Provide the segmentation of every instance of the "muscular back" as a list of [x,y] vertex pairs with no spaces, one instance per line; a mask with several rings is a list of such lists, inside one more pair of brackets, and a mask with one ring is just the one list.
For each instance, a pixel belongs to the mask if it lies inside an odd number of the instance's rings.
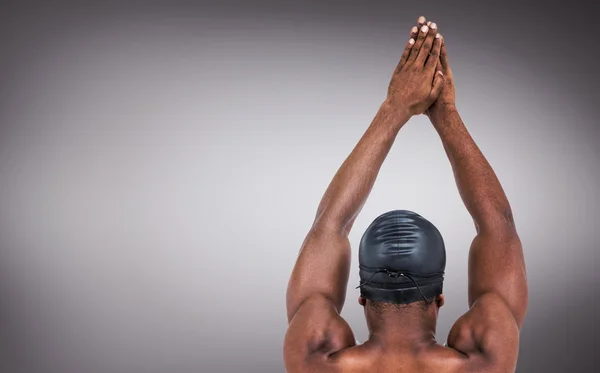
[[316,297],[303,304],[290,324],[284,347],[284,355],[287,373],[364,373],[413,373],[478,372],[495,373],[514,372],[518,353],[518,340],[519,330],[509,309],[501,298],[491,293],[480,298],[455,324],[449,333],[447,346],[436,344],[420,348],[412,347],[383,348],[372,340],[356,346],[352,331],[346,322],[337,314],[330,301],[322,297]]
[[467,372],[466,361],[465,356],[450,348],[437,345],[433,345],[426,349],[420,350],[409,350],[383,351],[367,342],[364,344],[349,348],[339,354],[337,364],[339,368],[333,371],[358,373],[385,372],[399,372],[397,373],[410,372],[436,373],[445,372]]

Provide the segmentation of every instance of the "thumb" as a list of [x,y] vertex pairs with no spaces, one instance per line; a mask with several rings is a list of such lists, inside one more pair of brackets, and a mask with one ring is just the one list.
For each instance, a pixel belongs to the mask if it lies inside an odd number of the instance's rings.
[[439,71],[436,71],[433,83],[432,89],[429,96],[429,101],[432,103],[437,99],[443,87],[444,80],[444,76],[442,72],[443,71],[437,70]]

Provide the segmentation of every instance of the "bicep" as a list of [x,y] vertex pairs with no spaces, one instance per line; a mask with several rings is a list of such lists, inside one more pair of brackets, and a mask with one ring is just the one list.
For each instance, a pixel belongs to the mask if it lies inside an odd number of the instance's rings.
[[334,230],[321,227],[313,227],[304,241],[289,281],[287,291],[286,301],[288,321],[292,319],[300,306],[305,300],[316,294],[324,295],[333,302],[337,312],[341,312],[345,300],[347,284],[350,270],[351,256],[350,243],[347,236]]
[[478,234],[472,243],[469,256],[469,305],[471,306],[484,294],[493,293],[499,296],[509,308],[520,328],[527,310],[528,294],[525,266],[521,242],[514,229],[507,227],[482,232]]
[[300,306],[290,323],[284,341],[284,359],[287,372],[314,371],[335,371],[335,363],[332,357],[335,353],[355,345],[354,334],[349,326],[336,310],[332,301],[323,295],[314,295],[305,300]]

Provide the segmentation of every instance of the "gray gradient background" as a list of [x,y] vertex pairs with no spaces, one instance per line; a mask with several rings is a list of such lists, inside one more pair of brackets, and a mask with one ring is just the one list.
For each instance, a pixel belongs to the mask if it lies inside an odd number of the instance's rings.
[[[391,73],[417,17],[422,14],[437,22],[446,39],[457,85],[458,104],[464,121],[498,174],[512,204],[525,251],[530,285],[530,308],[524,329],[518,372],[594,372],[598,359],[598,264],[599,220],[598,39],[592,6],[581,3],[473,2],[275,2],[165,3],[105,1],[101,3],[2,3],[0,28],[0,365],[6,373],[88,373],[283,372],[282,343],[286,327],[284,295],[294,260],[328,182],[370,122],[383,99]],[[432,220],[445,237],[448,253],[446,298],[437,329],[442,342],[454,321],[466,310],[467,251],[475,230],[455,188],[451,169],[437,136],[425,117],[416,117],[401,131],[350,237],[354,249],[365,227],[380,213],[397,208],[413,209]],[[358,301],[356,250],[344,315],[361,341],[368,335]]]

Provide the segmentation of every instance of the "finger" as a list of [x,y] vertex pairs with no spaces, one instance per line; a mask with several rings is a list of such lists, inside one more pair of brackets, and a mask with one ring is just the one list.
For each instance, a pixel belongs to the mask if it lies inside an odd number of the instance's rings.
[[418,55],[422,45],[427,36],[429,31],[429,27],[425,25],[423,25],[418,33],[418,36],[412,48],[408,59],[406,63],[406,64],[410,64],[414,63],[417,58]]
[[418,32],[419,28],[418,26],[414,26],[411,30],[410,35],[410,37],[416,40],[418,36]]
[[434,23],[432,23],[426,36],[419,51],[419,53],[415,62],[420,66],[424,66],[427,59],[433,46],[433,42],[436,34],[437,34],[437,25]]
[[398,73],[402,67],[406,62],[410,54],[413,45],[417,37],[418,29],[416,26],[411,29],[410,36],[410,38],[401,57],[400,63],[399,63],[397,71]]
[[427,21],[425,17],[424,16],[420,16],[418,19],[418,26],[419,30],[423,25],[425,25]]
[[436,34],[434,38],[433,45],[433,46],[429,54],[429,58],[427,60],[425,67],[426,69],[435,70],[436,67],[439,63],[439,59],[442,41],[441,42],[440,34]]
[[436,65],[435,71],[437,75],[438,72],[441,72],[443,75],[443,68],[441,62],[438,61],[438,63]]
[[443,37],[440,37],[442,43],[440,51],[440,62],[442,66],[442,67],[445,71],[449,66],[448,59],[447,55],[445,42]]
[[401,58],[400,62],[396,71],[397,72],[399,72],[404,65],[408,59],[412,48],[415,42],[415,39],[411,38],[408,42],[402,55]]
[[444,76],[442,72],[440,71],[435,72],[435,77],[433,83],[432,89],[429,95],[429,102],[432,103],[437,99],[440,94],[443,87],[444,80]]
[[435,79],[440,72],[443,76],[443,73],[442,68],[440,63],[438,62],[435,67],[435,72],[433,76],[432,77],[432,82],[431,80],[432,88],[435,80]]

